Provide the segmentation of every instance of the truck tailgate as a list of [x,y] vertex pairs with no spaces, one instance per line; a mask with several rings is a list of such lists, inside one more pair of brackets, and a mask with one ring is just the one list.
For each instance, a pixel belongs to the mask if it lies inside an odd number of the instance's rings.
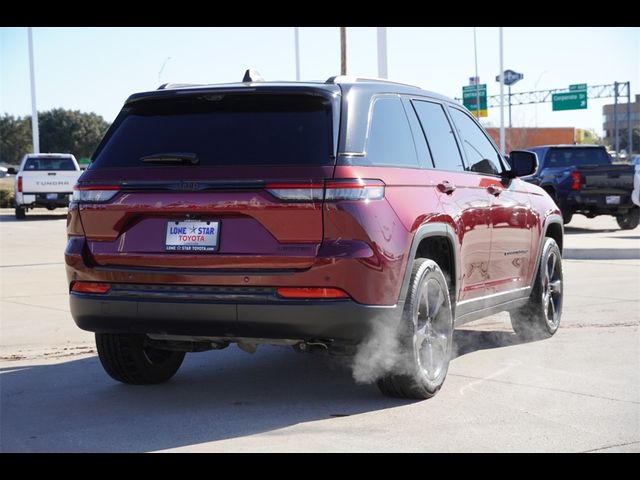
[[25,194],[44,193],[71,193],[82,171],[46,171],[41,170],[37,171],[23,171],[18,174],[22,179],[22,190]]

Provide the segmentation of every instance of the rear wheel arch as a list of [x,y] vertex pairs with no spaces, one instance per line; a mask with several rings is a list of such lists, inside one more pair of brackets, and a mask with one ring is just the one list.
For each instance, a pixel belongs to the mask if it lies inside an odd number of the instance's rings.
[[445,275],[449,286],[452,307],[455,305],[458,277],[458,254],[456,237],[453,229],[450,225],[442,223],[429,223],[418,228],[413,237],[410,250],[407,256],[407,262],[399,298],[399,303],[403,302],[407,295],[413,264],[417,258],[427,258],[436,262]]

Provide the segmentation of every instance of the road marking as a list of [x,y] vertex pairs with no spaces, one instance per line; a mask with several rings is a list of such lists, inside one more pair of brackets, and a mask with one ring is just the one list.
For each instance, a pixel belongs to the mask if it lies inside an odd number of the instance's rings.
[[49,263],[28,264],[5,265],[0,265],[0,268],[8,268],[27,267],[43,266],[54,265],[64,265],[64,262],[47,262]]
[[[474,390],[474,387],[486,381],[492,380],[494,378],[512,369],[513,368],[522,364],[522,362],[518,360],[511,360],[507,362],[505,367],[485,377],[476,380],[460,388],[460,394],[463,395],[467,389]],[[467,377],[460,375],[459,376],[467,378],[475,378],[473,377]]]

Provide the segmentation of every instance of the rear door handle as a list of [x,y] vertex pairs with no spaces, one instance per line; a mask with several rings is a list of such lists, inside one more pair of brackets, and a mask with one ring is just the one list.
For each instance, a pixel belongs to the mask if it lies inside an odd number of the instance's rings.
[[494,185],[489,185],[487,188],[487,190],[491,195],[498,196],[502,193],[503,189],[498,187]]
[[446,180],[444,180],[438,184],[437,187],[440,191],[446,194],[451,194],[456,188],[456,186]]

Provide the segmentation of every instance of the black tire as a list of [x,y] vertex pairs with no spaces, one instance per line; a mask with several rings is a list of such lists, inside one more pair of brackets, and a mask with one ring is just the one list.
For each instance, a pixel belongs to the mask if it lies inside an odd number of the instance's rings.
[[563,295],[563,277],[561,252],[556,242],[551,238],[546,238],[542,251],[531,294],[526,305],[516,310],[510,312],[511,322],[513,329],[522,340],[530,341],[548,338],[555,334],[559,326],[562,313]]
[[619,226],[622,230],[628,230],[635,229],[639,225],[640,221],[640,207],[636,206],[624,215],[620,215],[616,217],[617,222]]
[[565,225],[571,222],[573,216],[573,212],[571,211],[561,210],[562,215],[563,219],[563,224]]
[[25,208],[20,206],[16,206],[15,209],[15,218],[20,220],[26,218],[26,210]]
[[146,335],[122,334],[96,333],[95,337],[98,354],[104,370],[114,379],[123,383],[140,385],[161,383],[167,381],[176,373],[183,361],[185,353],[181,352],[157,349],[146,345]]
[[380,390],[386,395],[399,398],[426,399],[436,395],[444,382],[450,361],[453,335],[453,320],[448,285],[443,272],[433,260],[420,258],[415,260],[399,333],[401,350],[400,359],[392,373],[378,380],[377,384]]

